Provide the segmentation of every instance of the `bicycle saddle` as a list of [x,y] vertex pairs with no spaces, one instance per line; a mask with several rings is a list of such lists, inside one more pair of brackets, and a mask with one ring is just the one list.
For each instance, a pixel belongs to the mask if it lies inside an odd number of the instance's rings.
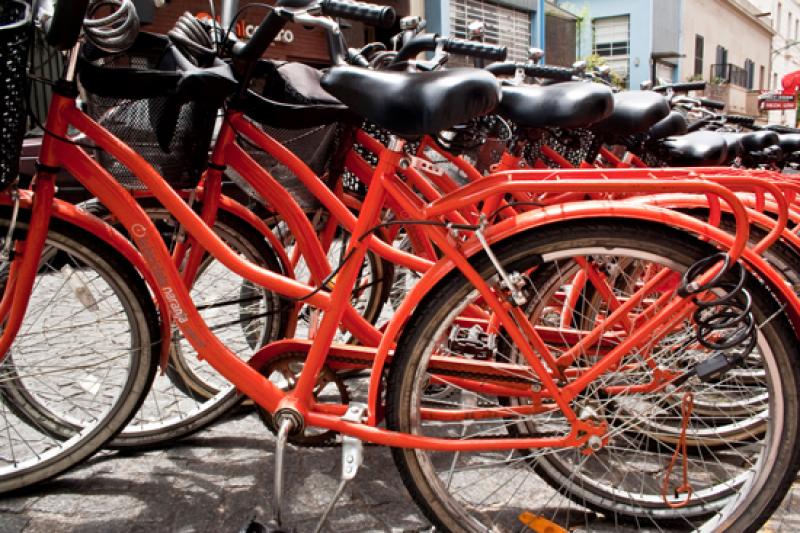
[[779,140],[779,135],[772,131],[761,130],[761,131],[738,133],[721,133],[728,145],[729,157],[734,158],[749,152],[758,152],[770,146],[778,144]]
[[603,134],[610,134],[627,135],[645,132],[661,120],[668,116],[670,109],[666,99],[660,94],[649,91],[636,91],[632,92],[618,93],[614,95],[614,110],[610,116],[595,125],[593,129]]
[[579,82],[567,82],[546,86],[502,86],[502,100],[497,112],[521,126],[534,128],[549,127],[576,128],[587,127],[609,116],[613,110],[613,94],[610,89],[601,85]]
[[700,131],[677,137],[670,137],[661,141],[661,145],[666,149],[666,158],[669,164],[675,166],[718,166],[727,158],[728,150],[725,139],[720,135],[714,132]]
[[673,136],[682,135],[686,133],[688,129],[688,124],[683,114],[677,111],[672,111],[668,116],[660,121],[650,128],[648,135],[651,140],[658,140]]
[[489,113],[499,104],[501,96],[499,82],[491,73],[477,69],[457,69],[429,72],[406,72],[376,71],[347,66],[338,66],[330,69],[321,80],[322,87],[357,114],[386,129],[402,136],[415,136],[434,133],[467,121],[471,118]]
[[779,135],[778,144],[784,153],[785,154],[791,154],[795,152],[800,151],[800,133],[793,133],[789,134],[783,134]]

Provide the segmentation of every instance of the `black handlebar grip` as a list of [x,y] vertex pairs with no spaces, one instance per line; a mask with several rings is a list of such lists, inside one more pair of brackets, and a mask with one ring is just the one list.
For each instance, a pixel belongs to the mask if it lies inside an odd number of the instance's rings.
[[564,67],[540,65],[525,65],[525,74],[531,77],[542,78],[558,81],[568,81],[572,80],[574,73],[573,69]]
[[442,39],[443,50],[450,53],[484,59],[494,61],[505,61],[508,51],[506,47],[451,37]]
[[368,3],[349,0],[322,0],[320,5],[322,13],[328,16],[345,18],[351,20],[363,22],[370,25],[385,28],[389,28],[394,25],[396,18],[396,13],[393,7],[383,6]]
[[423,34],[415,37],[402,46],[393,62],[397,63],[411,59],[415,57],[421,52],[432,51],[436,49],[439,37],[438,34],[431,33],[429,34]]
[[699,98],[698,100],[702,106],[711,109],[720,110],[724,110],[727,105],[723,102],[716,100],[703,98]]
[[676,83],[672,85],[673,91],[678,92],[701,91],[705,90],[708,84],[704,81],[697,81],[695,82]]
[[46,29],[46,40],[52,46],[60,50],[67,50],[73,47],[78,40],[89,2],[89,0],[61,0],[56,4],[54,14]]
[[517,68],[521,67],[523,68],[525,67],[514,62],[497,62],[499,63],[494,63],[486,67],[485,69],[496,76],[513,76],[516,72]]
[[724,117],[726,122],[746,126],[750,126],[754,124],[755,120],[753,117],[738,115],[725,115]]
[[707,85],[706,81],[698,81],[696,82],[690,82],[669,84],[655,87],[652,90],[656,92],[665,92],[669,89],[673,89],[673,92],[678,92],[701,91],[706,89]]

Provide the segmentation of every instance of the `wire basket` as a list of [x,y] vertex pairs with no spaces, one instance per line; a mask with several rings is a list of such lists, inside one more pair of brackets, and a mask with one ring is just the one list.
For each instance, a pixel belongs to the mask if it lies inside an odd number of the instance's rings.
[[[319,83],[321,73],[310,67],[299,63],[287,63],[262,60],[256,65],[245,105],[245,112],[249,118],[258,123],[261,129],[291,151],[320,177],[337,172],[338,156],[343,129],[352,117],[343,105],[324,92]],[[290,192],[303,208],[317,207],[317,199],[290,169],[245,139],[240,139],[240,143],[253,158]],[[232,177],[239,186],[251,193],[250,187],[234,172]]]
[[[323,125],[309,128],[297,129],[276,128],[260,124],[261,129],[291,151],[319,176],[323,176],[328,170],[332,155],[338,143],[339,129],[337,125]],[[266,170],[292,194],[302,208],[313,208],[317,206],[318,202],[316,198],[291,170],[277,161],[274,157],[252,144],[242,139],[241,143],[245,150],[260,166]],[[250,186],[232,170],[228,170],[233,180],[242,188],[249,192]]]
[[6,0],[0,4],[0,89],[0,153],[0,189],[5,189],[17,179],[21,151],[26,125],[27,94],[26,67],[30,42],[31,30],[30,26],[31,14],[30,8],[26,3],[15,0]]
[[[200,99],[188,99],[175,93],[181,79],[169,39],[142,32],[133,47],[122,53],[107,55],[87,44],[82,52],[80,79],[87,96],[88,114],[139,154],[175,188],[194,188],[208,165],[208,154],[219,106],[217,102]],[[109,154],[99,151],[98,160],[124,187],[131,189],[145,188],[132,172]]]

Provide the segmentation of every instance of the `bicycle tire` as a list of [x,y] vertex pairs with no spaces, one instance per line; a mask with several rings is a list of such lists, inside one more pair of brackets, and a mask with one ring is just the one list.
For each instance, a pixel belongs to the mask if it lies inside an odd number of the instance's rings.
[[[149,408],[150,416],[139,412],[130,423],[108,446],[121,449],[147,449],[165,445],[193,434],[220,420],[241,405],[244,398],[233,385],[219,375],[208,363],[198,360],[193,348],[176,332],[173,336],[170,356],[164,377],[158,375],[142,409]],[[264,344],[282,338],[285,331],[290,305],[274,293],[258,288],[252,288],[260,293],[254,298],[256,306],[265,301],[265,314],[269,319],[261,332],[254,335],[243,323],[260,317],[243,317],[241,303],[234,298],[227,300],[213,300],[197,285],[216,263],[206,254],[192,289],[192,295],[206,321],[218,333],[226,337],[226,341],[245,361]],[[249,260],[274,271],[281,271],[279,260],[265,239],[245,222],[231,213],[220,211],[213,228],[232,248]],[[141,198],[140,203],[162,232],[171,227],[177,227],[169,213],[152,199]],[[173,412],[158,420],[160,406],[167,403],[162,398],[168,398]],[[86,208],[100,217],[108,216],[101,204],[94,203]],[[228,320],[225,311],[239,303],[239,320]],[[219,285],[242,283],[241,288],[253,285],[234,275],[234,279]],[[222,275],[232,274],[223,267],[219,267]],[[214,289],[214,282],[204,284]]]
[[[769,429],[761,442],[767,451],[758,455],[754,463],[759,469],[743,484],[732,486],[730,496],[719,487],[720,494],[709,508],[703,508],[705,495],[679,510],[670,510],[656,499],[651,502],[654,508],[644,508],[641,501],[630,502],[610,501],[611,486],[605,491],[585,489],[585,480],[574,463],[570,472],[543,463],[556,454],[543,453],[540,460],[526,459],[520,469],[535,478],[533,488],[517,486],[513,498],[531,497],[524,503],[515,503],[512,520],[523,510],[550,516],[584,518],[588,530],[590,517],[599,511],[611,525],[633,520],[639,526],[683,521],[683,527],[695,528],[709,510],[728,514],[708,524],[715,527],[746,531],[757,529],[779,505],[792,483],[798,463],[798,383],[796,335],[768,292],[750,278],[748,286],[755,301],[757,320],[769,318],[762,326],[761,339],[769,349],[763,352],[772,382]],[[540,264],[558,250],[581,249],[613,250],[614,246],[638,248],[672,262],[681,261],[684,266],[713,253],[713,249],[676,230],[642,222],[596,221],[560,224],[519,234],[493,246],[493,251],[508,269],[519,268],[521,263]],[[388,377],[387,398],[387,427],[392,430],[422,434],[418,409],[422,400],[416,391],[424,392],[426,359],[432,352],[432,346],[442,338],[443,328],[465,303],[473,289],[459,273],[453,273],[438,285],[417,308],[421,310],[411,318],[401,337]],[[467,505],[449,494],[432,465],[449,465],[448,456],[410,449],[393,448],[393,456],[402,478],[412,497],[436,527],[446,531],[486,531],[488,527],[466,511]],[[483,276],[491,276],[494,271],[487,257],[480,253],[471,262]],[[493,485],[477,479],[475,491],[489,491]],[[647,466],[643,461],[631,467],[640,469],[645,480]],[[552,487],[540,497],[536,492],[546,486]],[[493,508],[493,516],[499,520],[502,511]],[[548,503],[550,508],[529,508]],[[737,496],[738,487],[743,487],[741,496]]]
[[[143,280],[121,254],[99,238],[64,221],[52,220],[40,269],[23,325],[6,359],[1,366],[5,378],[1,379],[0,408],[4,425],[3,436],[9,442],[0,445],[5,461],[0,461],[0,492],[17,490],[57,475],[77,465],[102,447],[124,428],[140,407],[155,375],[161,340],[156,310]],[[46,401],[55,408],[65,409],[74,424],[72,434],[58,435],[27,401],[38,394],[37,403]],[[34,457],[25,461],[16,456],[11,434],[13,424],[19,439],[30,438],[24,442]],[[46,316],[61,322],[75,318],[78,330],[54,331]],[[26,209],[20,213],[17,236],[25,231],[30,213]],[[0,232],[7,233],[9,210],[0,210]],[[96,325],[90,319],[107,307],[113,311],[108,317],[97,316]],[[86,370],[83,381],[66,374]],[[117,313],[124,313],[120,326],[112,327]],[[42,366],[56,355],[60,365]],[[41,305],[36,303],[49,292],[55,295]],[[113,307],[112,297],[119,300],[119,309]],[[106,399],[108,406],[91,404]],[[82,414],[88,417],[84,424],[77,418]],[[88,339],[96,340],[99,346],[90,346]],[[97,277],[88,278],[89,268]],[[104,374],[102,365],[111,362]],[[75,299],[67,302],[70,293]],[[127,336],[131,345],[125,347]],[[130,327],[129,336],[123,329]],[[70,346],[79,353],[71,353]]]

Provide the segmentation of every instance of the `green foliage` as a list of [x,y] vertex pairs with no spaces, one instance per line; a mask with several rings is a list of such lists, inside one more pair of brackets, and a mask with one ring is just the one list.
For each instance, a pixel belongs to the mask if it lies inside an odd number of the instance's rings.
[[[595,69],[593,68],[607,65],[607,60],[603,57],[595,53],[584,58],[587,64],[587,72]],[[615,86],[621,89],[627,88],[626,80],[612,70],[610,73],[610,80]]]

